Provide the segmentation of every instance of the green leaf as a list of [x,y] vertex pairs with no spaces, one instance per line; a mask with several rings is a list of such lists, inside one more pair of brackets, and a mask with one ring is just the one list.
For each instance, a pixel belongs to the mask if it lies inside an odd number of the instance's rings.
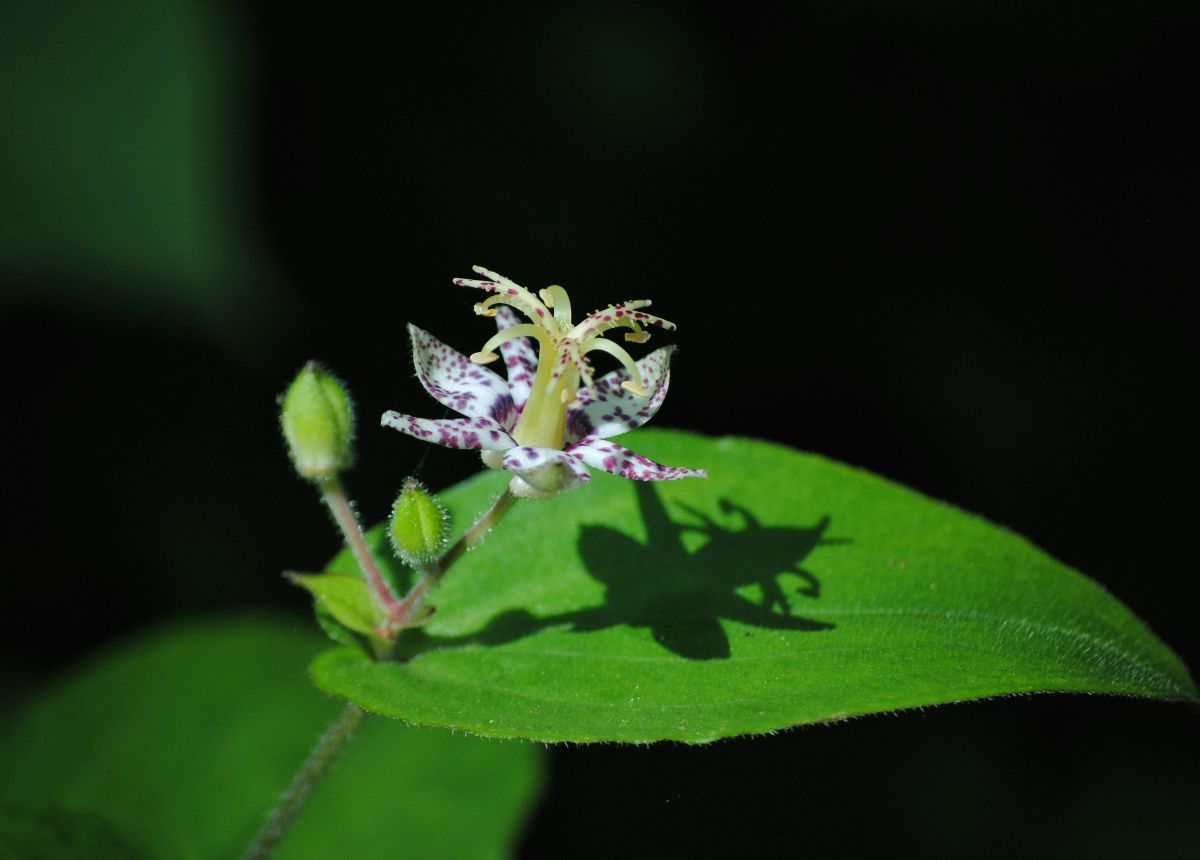
[[52,806],[26,808],[0,805],[0,857],[30,860],[141,860],[144,856],[131,847],[109,822],[94,814],[83,812],[68,812]]
[[[521,502],[486,542],[456,565],[434,597],[441,611],[422,632],[403,645],[408,663],[376,664],[348,648],[326,652],[312,666],[317,685],[379,714],[491,736],[575,742],[680,740],[693,743],[864,714],[1015,693],[1095,692],[1197,702],[1197,688],[1182,663],[1142,622],[1100,586],[1002,528],[857,469],[772,444],[737,438],[712,439],[674,432],[643,431],[630,443],[635,450],[668,464],[708,468],[710,479],[644,485],[600,474],[587,486],[547,502]],[[504,484],[504,474],[484,474],[443,494],[457,523],[470,523]]]
[[383,615],[372,598],[365,581],[357,576],[340,574],[323,574],[305,575],[292,573],[286,576],[290,581],[308,590],[329,612],[339,622],[351,631],[368,635],[373,634],[383,619]]
[[369,655],[374,654],[370,638],[350,630],[335,619],[329,609],[318,600],[314,600],[313,606],[315,619],[320,627],[330,639],[339,644],[357,648]]
[[[17,300],[112,311],[125,320],[140,313],[160,327],[168,317],[215,332],[242,331],[264,319],[276,299],[247,207],[246,183],[234,181],[244,134],[229,112],[240,102],[243,74],[238,15],[217,5],[171,0],[128,0],[100,5],[79,1],[53,5],[31,0],[8,0],[0,35],[0,114],[6,119],[0,141],[0,199],[23,203],[0,207],[0,270],[4,273],[0,307]],[[252,302],[246,301],[246,278],[261,286]]]
[[[141,855],[176,860],[240,856],[320,735],[343,705],[314,691],[303,666],[323,640],[309,624],[269,617],[236,617],[168,628],[113,650],[33,700],[0,742],[0,802],[30,807],[52,804],[66,812],[103,816]],[[320,785],[276,856],[286,858],[391,856],[379,847],[403,844],[406,856],[495,858],[508,852],[539,784],[539,749],[535,745],[489,741],[370,718]]]

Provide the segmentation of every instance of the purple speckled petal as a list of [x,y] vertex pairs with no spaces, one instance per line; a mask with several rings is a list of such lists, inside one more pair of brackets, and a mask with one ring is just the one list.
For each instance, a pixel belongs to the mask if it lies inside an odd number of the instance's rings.
[[486,417],[435,420],[419,418],[388,410],[381,418],[381,425],[398,430],[421,440],[451,448],[473,450],[490,450],[503,451],[514,447],[516,443],[499,423]]
[[413,348],[413,358],[418,378],[430,395],[447,407],[471,418],[490,418],[509,430],[515,422],[515,411],[507,383],[491,370],[473,363],[468,358],[420,328],[410,324],[408,328]]
[[659,464],[622,446],[599,437],[590,436],[567,448],[566,452],[578,458],[589,465],[629,479],[643,481],[676,480],[693,477],[707,478],[707,470],[670,467]]
[[[504,342],[499,348],[506,366],[509,390],[518,416],[528,399],[538,362],[537,354],[529,337],[518,337]],[[497,306],[496,320],[499,332],[520,323],[519,317],[507,306]]]
[[648,392],[648,397],[639,397],[620,385],[631,377],[624,367],[611,372],[596,380],[594,393],[586,388],[580,388],[575,402],[567,409],[567,441],[572,442],[591,436],[606,438],[627,432],[647,422],[658,410],[666,396],[670,377],[669,366],[674,347],[668,346],[656,350],[636,362]]
[[550,448],[527,446],[518,446],[507,452],[502,461],[504,468],[514,473],[539,492],[553,495],[576,487],[589,481],[591,476],[586,467],[576,458],[560,450]]

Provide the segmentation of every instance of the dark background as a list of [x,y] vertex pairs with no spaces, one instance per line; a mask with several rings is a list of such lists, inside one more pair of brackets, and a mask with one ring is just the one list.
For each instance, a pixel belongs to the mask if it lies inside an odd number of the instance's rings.
[[[816,1],[780,11],[723,4],[561,3],[548,6],[405,4],[389,11],[322,4],[12,3],[0,14],[0,364],[5,373],[0,448],[6,456],[4,690],[11,697],[102,644],[161,619],[242,607],[307,608],[276,572],[319,565],[338,545],[312,493],[292,476],[277,431],[274,398],[306,358],[322,358],[348,380],[364,415],[357,468],[347,479],[368,519],[380,518],[406,473],[443,487],[477,470],[475,458],[413,445],[371,427],[381,410],[429,411],[411,372],[403,325],[411,320],[469,352],[487,333],[450,280],[479,262],[533,288],[562,282],[580,306],[647,295],[679,327],[677,372],[657,425],[768,438],[854,463],[1005,524],[1102,582],[1194,666],[1200,664],[1195,603],[1194,318],[1184,311],[1193,283],[1196,172],[1194,30],[1178,5]],[[524,839],[527,856],[885,853],[913,847],[931,856],[1000,856],[1019,851],[1096,856],[1195,856],[1200,720],[1179,705],[1045,696],[952,707],[691,748],[555,748],[549,790]]]

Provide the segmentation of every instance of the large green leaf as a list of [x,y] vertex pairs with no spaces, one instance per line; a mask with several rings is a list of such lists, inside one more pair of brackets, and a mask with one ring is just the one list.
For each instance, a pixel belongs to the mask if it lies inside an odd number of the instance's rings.
[[[98,816],[118,830],[109,844],[124,840],[144,856],[175,860],[240,856],[322,731],[343,706],[313,690],[303,668],[323,640],[311,625],[267,617],[240,617],[173,627],[118,648],[35,699],[0,743],[0,801],[36,809],[52,803],[72,831],[74,816]],[[534,745],[469,738],[434,729],[410,728],[391,721],[369,719],[316,792],[277,854],[278,858],[391,857],[400,843],[406,856],[491,858],[506,855],[539,784],[539,749]],[[24,845],[44,839],[46,813],[37,813],[26,827],[0,827],[0,836]],[[99,843],[90,831],[63,841],[73,846]],[[88,855],[81,847],[77,856],[122,856],[111,851]]]
[[144,855],[134,850],[108,822],[93,814],[68,812],[51,806],[33,808],[0,806],[0,857],[27,860],[143,860]]
[[140,316],[156,329],[172,324],[205,329],[234,347],[261,332],[258,324],[277,317],[279,291],[262,253],[245,170],[247,125],[237,119],[245,102],[247,55],[244,49],[243,16],[224,4],[169,0],[117,0],[113,2],[6,0],[0,35],[0,239],[0,309],[18,302],[69,308],[91,320],[96,311],[114,314],[124,324]]
[[[869,713],[1014,693],[1045,691],[1092,692],[1197,701],[1197,688],[1178,658],[1106,590],[1004,529],[857,469],[758,441],[647,430],[633,437],[632,447],[668,464],[708,468],[710,479],[650,485],[599,475],[586,487],[548,502],[520,503],[483,546],[456,565],[434,597],[440,612],[407,646],[407,663],[373,663],[358,650],[343,648],[318,656],[312,671],[320,687],[387,716],[487,735],[555,741],[702,741]],[[460,526],[481,510],[502,485],[504,475],[485,474],[444,494]],[[330,567],[347,571],[353,564],[341,556]]]

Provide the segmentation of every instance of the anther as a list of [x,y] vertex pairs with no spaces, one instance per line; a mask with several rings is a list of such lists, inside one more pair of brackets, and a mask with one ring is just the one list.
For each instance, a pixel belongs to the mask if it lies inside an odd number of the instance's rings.
[[471,362],[481,365],[490,363],[498,359],[499,355],[493,352],[477,352],[470,355]]

